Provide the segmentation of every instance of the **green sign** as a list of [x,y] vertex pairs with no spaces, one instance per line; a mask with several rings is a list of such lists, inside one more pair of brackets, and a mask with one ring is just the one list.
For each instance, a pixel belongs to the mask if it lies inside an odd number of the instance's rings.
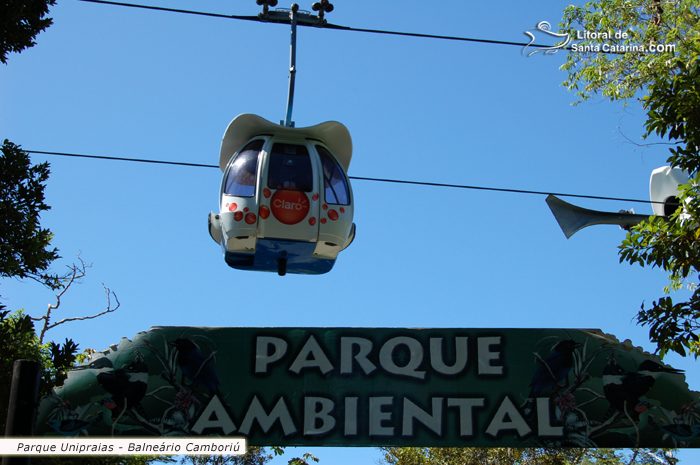
[[81,436],[165,437],[211,435],[245,437],[248,445],[506,447],[700,447],[700,403],[697,392],[689,391],[684,375],[652,356],[597,330],[527,329],[286,328],[233,328],[155,327],[100,353],[70,372],[64,386],[42,401],[36,434],[40,436]]

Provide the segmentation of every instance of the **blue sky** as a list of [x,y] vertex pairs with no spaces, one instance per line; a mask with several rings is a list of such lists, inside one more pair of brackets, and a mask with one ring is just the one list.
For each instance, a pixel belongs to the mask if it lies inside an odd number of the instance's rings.
[[[620,264],[617,249],[625,234],[613,225],[589,228],[566,240],[544,201],[544,196],[354,181],[356,239],[326,276],[279,276],[229,269],[207,231],[206,216],[217,209],[220,170],[35,155],[32,162],[50,161],[52,174],[45,194],[52,210],[42,215],[42,225],[51,229],[63,258],[53,266],[57,272],[80,256],[93,265],[85,279],[65,295],[53,319],[97,313],[106,306],[102,282],[117,294],[122,308],[96,320],[65,324],[48,332],[49,339],[73,338],[83,348],[101,349],[153,326],[302,326],[518,328],[598,328],[651,351],[646,330],[633,322],[639,307],[660,297],[667,278],[663,271]],[[666,162],[666,147],[639,148],[626,140],[642,142],[644,114],[635,100],[626,107],[598,100],[572,107],[575,96],[562,87],[564,54],[524,56],[520,47],[304,28],[299,29],[294,119],[298,128],[334,119],[348,126],[355,150],[348,174],[357,176],[640,199],[648,199],[649,173]],[[55,24],[39,36],[37,47],[9,56],[9,64],[0,68],[0,135],[29,150],[217,164],[221,138],[229,122],[239,113],[254,113],[275,122],[285,117],[289,56],[289,27],[62,0],[50,11]],[[557,25],[566,2],[462,3],[336,1],[328,22],[346,26],[520,42],[529,41],[524,32],[544,20]],[[3,279],[0,290],[8,307],[40,316],[54,296],[34,283]],[[256,15],[261,9],[252,1],[149,1],[150,5],[236,15]],[[380,455],[375,449],[313,449],[325,464],[373,463]],[[650,205],[625,202],[566,199],[580,206],[607,211],[634,208],[637,213],[651,213]],[[688,372],[688,385],[697,390],[700,384],[695,361],[669,355],[665,361]]]

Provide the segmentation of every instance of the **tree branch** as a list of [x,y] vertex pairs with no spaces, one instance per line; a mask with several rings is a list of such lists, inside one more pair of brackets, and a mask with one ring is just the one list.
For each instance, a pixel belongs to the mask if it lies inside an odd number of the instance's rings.
[[675,464],[677,460],[673,457],[665,457],[664,456],[665,460],[659,457],[651,452],[647,450],[642,450],[639,451],[644,454],[649,456],[660,463],[664,465]]
[[86,264],[78,253],[78,259],[81,264],[73,264],[68,266],[70,271],[67,278],[67,283],[61,284],[59,288],[62,290],[56,295],[56,304],[54,305],[49,304],[47,310],[46,314],[41,317],[31,319],[38,321],[44,320],[43,328],[40,333],[39,340],[39,344],[43,343],[43,339],[46,332],[55,325],[50,326],[51,315],[52,311],[58,309],[61,303],[61,298],[74,282],[78,281],[84,277],[86,273],[86,269],[91,267],[93,264]]
[[638,449],[634,449],[633,455],[632,456],[628,465],[632,465],[636,459],[637,455],[638,455],[639,451]]
[[[74,264],[67,266],[70,271],[62,280],[63,281],[57,288],[61,290],[56,296],[56,303],[48,305],[46,313],[40,317],[30,317],[34,321],[43,321],[43,326],[39,335],[39,343],[42,344],[46,332],[51,329],[59,325],[72,321],[92,319],[115,311],[120,307],[120,303],[116,294],[103,284],[103,288],[107,297],[107,306],[106,310],[93,315],[65,318],[55,323],[51,323],[52,312],[60,307],[62,297],[73,284],[80,281],[86,274],[87,268],[91,268],[93,264],[88,264],[78,255],[79,264]],[[112,295],[117,305],[112,309]]]
[[[65,318],[51,325],[46,326],[46,330],[51,329],[61,324],[72,321],[81,320],[86,320],[96,318],[103,315],[116,311],[120,306],[120,302],[119,302],[116,294],[108,288],[103,283],[103,287],[107,297],[107,309],[99,313],[92,315],[88,316],[78,317]],[[110,293],[116,301],[117,305],[113,308],[111,308],[111,304]]]

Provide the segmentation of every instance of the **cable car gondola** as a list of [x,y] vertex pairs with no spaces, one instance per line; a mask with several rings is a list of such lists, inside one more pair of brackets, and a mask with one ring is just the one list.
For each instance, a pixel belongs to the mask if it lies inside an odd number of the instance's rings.
[[221,245],[226,263],[235,269],[303,274],[322,274],[331,270],[340,251],[348,247],[355,237],[352,190],[347,174],[352,155],[352,141],[347,128],[340,123],[332,121],[305,128],[287,127],[275,124],[253,114],[238,115],[229,125],[222,140],[219,162],[223,175],[220,191],[220,214],[209,214],[209,231],[212,238]]
[[235,269],[302,274],[322,274],[331,270],[340,251],[348,247],[355,237],[352,191],[347,174],[352,155],[352,142],[349,132],[343,124],[332,121],[297,129],[291,120],[296,69],[296,22],[319,27],[326,25],[323,14],[334,9],[327,0],[312,5],[318,16],[299,11],[298,4],[293,4],[291,9],[270,11],[268,7],[276,5],[276,0],[256,0],[263,8],[260,18],[265,21],[289,22],[291,26],[290,72],[286,119],[278,125],[252,114],[241,114],[230,123],[222,140],[219,162],[223,175],[220,191],[220,213],[209,213],[209,231],[212,238],[221,245],[226,263]]

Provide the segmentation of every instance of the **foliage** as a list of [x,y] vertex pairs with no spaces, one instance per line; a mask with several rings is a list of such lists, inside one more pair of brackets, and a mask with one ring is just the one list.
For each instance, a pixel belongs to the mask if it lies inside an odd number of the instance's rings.
[[25,359],[40,362],[43,368],[40,375],[39,396],[50,394],[53,387],[62,384],[66,377],[66,373],[75,363],[78,346],[71,340],[67,339],[63,345],[52,343],[40,344],[31,318],[20,311],[10,314],[0,306],[0,369],[0,424],[4,435],[8,401],[14,361],[20,359]]
[[641,449],[633,452],[631,458],[619,451],[608,449],[570,449],[518,448],[409,448],[385,447],[381,449],[383,455],[381,463],[389,465],[488,465],[492,464],[531,465],[644,465],[653,463],[659,465],[672,465],[676,463],[676,459],[667,451],[648,449]]
[[[632,98],[639,91],[653,86],[659,79],[681,73],[679,66],[692,64],[696,57],[695,52],[700,44],[700,31],[697,27],[700,0],[676,0],[672,2],[663,2],[659,0],[594,0],[582,6],[571,5],[566,8],[560,27],[560,32],[569,34],[575,44],[584,48],[568,54],[566,63],[562,67],[569,75],[563,84],[570,90],[575,90],[579,101],[584,101],[597,94],[612,101]],[[628,53],[595,51],[596,45],[602,49],[604,43],[614,47],[644,47],[646,52],[633,51]],[[661,45],[670,45],[674,48],[654,52],[650,50]],[[613,33],[611,38],[595,38],[593,33]],[[615,38],[615,32],[626,33],[628,38]],[[580,32],[583,39],[577,39]]]
[[[671,288],[677,289],[700,269],[700,227],[700,192],[699,187],[700,177],[696,176],[692,182],[680,187],[678,198],[681,206],[668,221],[658,218],[653,218],[633,228],[620,248],[620,259],[630,263],[662,268],[670,273]],[[647,133],[669,138],[678,145],[672,148],[668,163],[688,171],[697,173],[700,168],[700,113],[700,94],[695,84],[700,76],[700,62],[695,62],[690,68],[680,61],[676,65],[680,73],[657,81],[644,101],[648,114],[646,125]],[[674,304],[672,297],[663,297],[653,303],[650,309],[642,308],[638,316],[638,322],[649,327],[651,340],[656,343],[661,356],[670,351],[685,355],[687,349],[697,357],[700,353],[698,344],[700,325],[700,289],[693,285],[690,300]]]
[[51,208],[44,203],[44,187],[49,175],[49,168],[47,163],[31,166],[28,154],[6,139],[3,144],[0,159],[0,230],[0,277],[32,278],[52,288],[57,288],[59,277],[45,273],[52,261],[58,258],[57,249],[48,249],[52,236],[50,230],[41,228],[39,223],[40,213]]
[[288,463],[288,465],[309,465],[309,461],[318,462],[319,462],[319,459],[315,456],[309,453],[304,453],[302,457],[300,458],[295,458],[291,459]]
[[168,456],[156,456],[152,455],[142,456],[135,455],[115,456],[101,456],[97,455],[91,456],[54,456],[42,455],[40,456],[32,456],[31,461],[31,465],[64,465],[68,464],[73,465],[151,465],[149,464],[159,465],[165,463],[174,463],[177,461]]
[[[696,86],[700,73],[700,30],[697,26],[700,19],[700,0],[677,0],[670,2],[655,0],[594,0],[582,6],[570,6],[565,9],[561,29],[572,36],[579,45],[590,47],[569,53],[562,69],[568,72],[568,78],[563,84],[576,92],[581,102],[597,94],[612,101],[631,99],[641,90],[648,94],[640,101],[648,114],[645,137],[655,135],[675,143],[667,162],[692,173],[700,169],[700,95]],[[690,278],[698,272],[700,244],[700,206],[698,202],[698,177],[681,188],[678,198],[683,207],[667,220],[653,218],[632,228],[619,248],[621,262],[661,268],[669,272],[670,285],[663,291],[677,290],[687,285],[693,293],[690,299],[675,304],[671,297],[662,297],[649,308],[642,307],[637,316],[637,322],[650,328],[650,340],[657,345],[657,352],[662,356],[671,351],[684,355],[688,353],[700,354],[699,335],[700,293]],[[603,45],[624,47],[643,46],[645,52],[607,53],[594,49]],[[673,46],[655,54],[651,49],[660,45]],[[595,34],[609,33],[614,36],[593,38]],[[615,32],[628,34],[626,38],[615,38]],[[577,41],[579,32],[586,37]]]
[[[91,318],[116,310],[109,303],[110,291],[105,287],[108,299],[107,310],[91,317],[70,318],[54,323],[49,323],[51,312],[60,306],[60,297],[76,280],[83,276],[87,265],[80,259],[81,264],[70,267],[71,273],[63,277],[49,275],[45,272],[53,260],[59,258],[55,249],[47,250],[51,235],[48,229],[42,229],[39,224],[39,213],[50,208],[44,202],[44,184],[49,176],[48,163],[30,166],[28,155],[17,146],[5,140],[0,159],[0,277],[32,278],[53,289],[59,290],[56,305],[50,305],[42,318],[31,318],[21,310],[11,314],[0,304],[0,434],[4,435],[14,361],[23,358],[41,363],[38,397],[51,394],[53,387],[63,384],[68,372],[81,357],[76,343],[66,338],[63,345],[52,342],[42,343],[45,331],[66,321]],[[141,465],[174,461],[166,456],[114,456],[82,457],[42,456],[31,458],[34,465],[62,465],[68,463],[78,465]],[[43,320],[44,324],[39,337],[35,330],[33,320]]]
[[0,62],[6,64],[8,52],[19,52],[36,44],[34,40],[35,36],[50,26],[53,20],[44,17],[49,13],[49,6],[55,5],[55,0],[9,0],[0,3]]
[[[67,287],[58,276],[51,276],[45,273],[52,261],[59,258],[55,250],[46,250],[52,235],[48,229],[42,229],[39,224],[39,212],[50,209],[44,202],[44,187],[49,174],[48,163],[31,166],[28,154],[5,139],[0,160],[0,277],[33,278],[52,288]],[[42,364],[38,396],[49,395],[53,387],[62,384],[76,360],[78,345],[68,338],[62,346],[53,342],[44,344],[35,332],[32,318],[20,310],[11,315],[0,304],[0,424],[4,433],[14,361],[20,359],[34,360]]]
[[[211,455],[203,455],[185,456],[180,460],[179,465],[263,465],[269,462],[275,456],[284,454],[284,447],[272,446],[271,450],[275,455],[269,454],[265,448],[255,447],[249,447],[245,455],[223,455],[219,456]],[[309,461],[319,462],[319,459],[311,454],[306,453],[300,458],[293,458],[288,461],[288,465],[309,465]]]
[[185,456],[180,460],[179,465],[263,465],[272,459],[272,455],[267,455],[265,448],[250,447],[244,455],[197,455]]
[[697,172],[700,168],[700,155],[698,151],[700,140],[700,91],[697,86],[697,81],[700,76],[700,43],[698,47],[691,55],[691,64],[688,65],[681,60],[675,60],[675,67],[679,72],[672,76],[666,76],[656,80],[650,94],[643,99],[644,105],[648,112],[648,119],[645,125],[648,135],[654,133],[661,137],[667,137],[679,145],[674,148],[670,149],[671,155],[667,161],[673,166],[677,166],[689,172]]

